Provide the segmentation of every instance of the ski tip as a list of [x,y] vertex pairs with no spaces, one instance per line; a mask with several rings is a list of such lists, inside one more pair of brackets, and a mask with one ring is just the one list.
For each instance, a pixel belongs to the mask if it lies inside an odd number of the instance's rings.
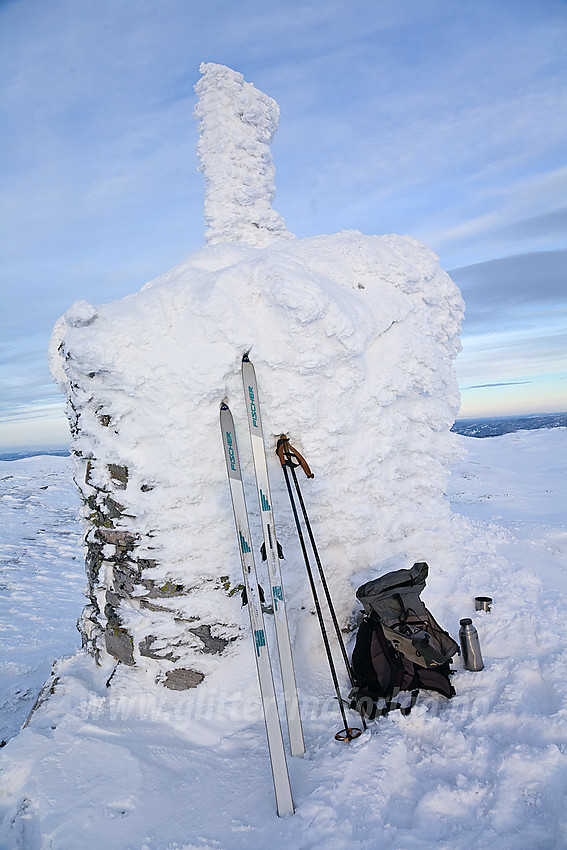
[[229,408],[228,405],[225,401],[222,401],[220,405],[220,409],[221,411],[230,409]]
[[243,363],[250,362],[249,360],[249,356],[250,348],[249,350],[245,352],[242,358],[242,361]]

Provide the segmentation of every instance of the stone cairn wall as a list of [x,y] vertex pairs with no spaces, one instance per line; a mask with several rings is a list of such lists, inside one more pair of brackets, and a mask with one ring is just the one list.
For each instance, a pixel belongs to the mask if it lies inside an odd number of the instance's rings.
[[[215,628],[184,612],[188,588],[174,580],[157,580],[147,574],[156,572],[158,560],[147,555],[157,545],[150,532],[133,531],[137,526],[137,519],[129,506],[128,489],[133,486],[144,492],[152,491],[154,485],[130,481],[129,466],[95,457],[90,449],[84,452],[80,446],[85,443],[102,447],[105,441],[93,434],[93,428],[107,429],[112,427],[111,415],[99,413],[92,417],[98,406],[82,385],[74,387],[74,397],[68,401],[68,414],[74,443],[72,449],[76,482],[83,502],[85,521],[85,562],[87,578],[86,594],[88,601],[77,624],[84,648],[100,663],[102,651],[129,667],[137,664],[154,669],[157,681],[173,691],[197,687],[206,675],[194,662],[201,655],[219,655],[237,637],[238,626],[233,636],[223,637],[212,633]],[[156,634],[147,633],[136,643],[134,637],[137,612],[148,615],[144,619],[154,620]],[[177,635],[166,638],[159,636],[159,614],[177,623]],[[215,589],[232,597],[241,587],[231,587],[227,576],[220,576]],[[81,424],[82,414],[89,420],[88,429]]]

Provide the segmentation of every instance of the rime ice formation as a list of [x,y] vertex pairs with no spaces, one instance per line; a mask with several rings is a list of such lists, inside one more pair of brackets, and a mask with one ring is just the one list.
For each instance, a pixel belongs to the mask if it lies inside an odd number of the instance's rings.
[[214,244],[229,241],[259,246],[266,245],[276,237],[291,238],[282,218],[271,206],[275,192],[273,163],[269,145],[279,123],[279,107],[275,101],[244,80],[243,76],[224,66],[212,63],[203,63],[200,69],[203,75],[195,87],[199,100],[194,115],[199,119],[200,137],[197,148],[206,181],[204,212],[207,229],[207,243]]
[[[171,689],[195,688],[204,680],[224,682],[229,668],[253,681],[253,663],[248,663],[247,616],[236,593],[241,577],[218,419],[220,402],[229,401],[235,420],[255,541],[261,542],[240,370],[242,355],[249,351],[258,375],[277,530],[286,555],[283,571],[292,638],[300,652],[318,651],[319,639],[310,609],[309,591],[275,452],[276,438],[284,431],[305,456],[316,476],[303,489],[340,618],[348,624],[356,607],[353,590],[361,580],[427,556],[429,547],[449,533],[449,512],[443,496],[448,471],[457,454],[455,435],[449,432],[460,403],[452,363],[458,351],[463,305],[457,288],[425,245],[405,236],[366,236],[354,231],[302,239],[263,239],[284,223],[270,217],[271,169],[266,147],[276,115],[273,103],[228,69],[206,65],[198,111],[203,130],[200,145],[208,180],[209,245],[126,299],[94,308],[82,302],[71,307],[55,326],[50,347],[51,371],[68,398],[77,481],[85,506],[88,601],[80,624],[86,647],[97,656],[105,653],[140,668]],[[244,113],[258,136],[259,113],[268,118],[258,156],[243,156],[232,173],[236,148],[218,143],[225,133],[235,135],[235,115]],[[250,207],[237,202],[238,181],[253,190]],[[212,122],[229,115],[216,140]],[[241,102],[257,104],[248,114]],[[266,584],[259,556],[260,582]]]

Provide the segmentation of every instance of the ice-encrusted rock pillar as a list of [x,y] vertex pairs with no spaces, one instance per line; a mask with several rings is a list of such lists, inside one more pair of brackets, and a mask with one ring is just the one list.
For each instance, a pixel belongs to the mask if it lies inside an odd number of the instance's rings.
[[212,63],[204,63],[199,67],[203,76],[194,88],[200,98],[194,114],[199,121],[200,136],[197,149],[206,182],[204,209],[206,228],[206,241],[210,244],[225,242],[238,242],[263,247],[276,237],[292,238],[283,219],[271,206],[275,194],[274,167],[269,145],[279,123],[279,108],[277,102],[244,80],[243,75],[225,66]]
[[[207,246],[132,295],[107,305],[74,304],[54,327],[49,353],[52,374],[68,398],[76,481],[84,502],[87,603],[80,622],[84,645],[102,664],[116,660],[172,691],[257,693],[247,614],[239,605],[240,569],[219,422],[220,402],[228,401],[233,412],[246,482],[253,477],[241,372],[242,355],[250,350],[261,388],[263,421],[279,537],[288,557],[284,578],[289,623],[304,681],[312,679],[305,668],[322,648],[309,604],[305,572],[275,448],[278,436],[285,431],[307,458],[316,476],[309,489],[310,514],[341,624],[351,623],[355,605],[354,587],[380,572],[429,558],[427,551],[450,536],[448,507],[443,497],[448,469],[456,455],[456,436],[449,431],[459,406],[458,390],[452,362],[458,351],[463,302],[456,287],[429,249],[410,237],[365,235],[354,232],[295,239],[271,207],[274,171],[268,144],[277,124],[278,105],[226,67],[206,64],[199,85],[200,154],[206,178]],[[253,541],[261,531],[259,505],[249,500]]]

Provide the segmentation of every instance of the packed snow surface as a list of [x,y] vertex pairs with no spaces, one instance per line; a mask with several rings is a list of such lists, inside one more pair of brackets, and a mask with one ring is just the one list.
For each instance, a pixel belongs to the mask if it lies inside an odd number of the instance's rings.
[[[112,850],[258,850],[286,848],[418,850],[498,847],[507,850],[562,850],[567,844],[567,657],[566,490],[567,428],[510,434],[490,439],[456,438],[469,454],[457,465],[446,491],[454,513],[447,534],[432,541],[426,556],[431,570],[424,598],[434,614],[456,638],[460,617],[472,616],[479,632],[485,664],[483,672],[467,673],[457,659],[454,680],[457,695],[450,701],[423,693],[409,718],[396,713],[370,724],[367,732],[347,746],[332,739],[341,722],[323,656],[306,657],[297,641],[296,662],[307,749],[305,759],[288,759],[297,813],[277,819],[264,732],[254,679],[236,668],[196,702],[185,693],[156,693],[135,670],[119,667],[107,687],[113,666],[96,667],[90,657],[77,650],[71,630],[62,635],[61,623],[72,623],[81,604],[82,567],[76,546],[79,533],[69,461],[56,457],[1,463],[1,625],[10,643],[2,656],[2,693],[5,737],[12,736],[33,702],[31,693],[22,693],[22,680],[49,666],[54,653],[68,652],[59,662],[28,725],[1,750],[0,846],[6,850],[77,850],[99,846]],[[493,596],[491,613],[474,612],[475,595]],[[251,646],[243,661],[253,670]],[[357,607],[353,593],[345,603]]]

